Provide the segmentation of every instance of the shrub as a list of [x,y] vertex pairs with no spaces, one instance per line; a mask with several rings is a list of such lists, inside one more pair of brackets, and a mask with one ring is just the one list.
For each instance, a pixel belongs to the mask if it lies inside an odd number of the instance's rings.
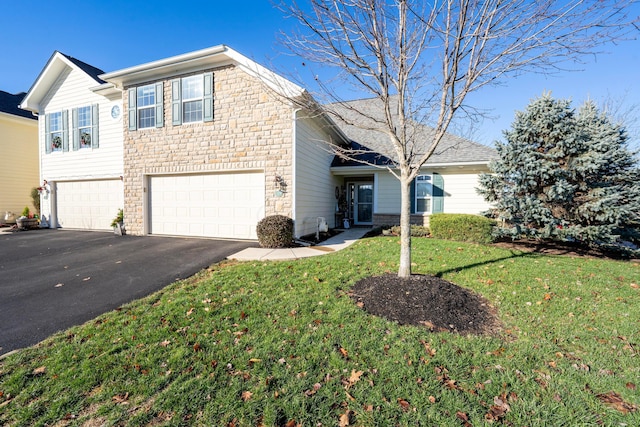
[[478,243],[488,243],[492,242],[492,231],[496,222],[488,218],[476,215],[462,214],[445,214],[441,213],[431,215],[430,220],[431,235],[435,238]]
[[123,209],[119,209],[117,214],[115,218],[113,219],[111,223],[111,227],[113,228],[117,227],[119,223],[123,223],[124,221]]
[[257,225],[257,235],[260,246],[266,248],[279,248],[290,247],[293,242],[293,234],[294,226],[293,221],[291,218],[281,215],[273,215],[263,218]]
[[41,209],[40,200],[40,192],[37,190],[39,189],[35,187],[31,189],[30,196],[32,200],[33,205],[35,208],[36,213],[40,214],[40,207]]
[[[430,233],[429,227],[416,225],[411,224],[411,237],[429,237]],[[401,226],[397,225],[390,228],[392,234],[400,236],[401,232]]]

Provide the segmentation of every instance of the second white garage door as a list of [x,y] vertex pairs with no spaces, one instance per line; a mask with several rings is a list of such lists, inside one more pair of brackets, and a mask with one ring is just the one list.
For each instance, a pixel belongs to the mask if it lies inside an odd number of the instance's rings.
[[249,239],[256,239],[256,223],[264,217],[264,173],[234,173],[156,176],[149,177],[149,204],[150,210],[149,233],[154,234]]

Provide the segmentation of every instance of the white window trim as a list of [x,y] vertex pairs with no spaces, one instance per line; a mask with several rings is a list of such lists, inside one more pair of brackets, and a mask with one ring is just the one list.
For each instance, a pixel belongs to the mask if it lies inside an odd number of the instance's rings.
[[[92,110],[92,105],[82,106],[77,108],[78,114],[78,136],[77,134],[78,140],[78,149],[91,149],[93,146],[93,138],[94,138],[92,130],[93,129]],[[89,124],[84,126],[80,126],[80,109],[88,109]],[[90,137],[90,142],[87,146],[82,144],[82,130],[87,130]]]
[[[156,103],[156,98],[158,95],[156,92],[156,88],[155,84],[149,84],[145,85],[136,87],[136,121],[137,129],[147,129],[156,127],[156,119],[155,115]],[[148,87],[152,88],[154,95],[154,101],[151,105],[140,106],[139,97],[139,91]],[[153,117],[152,124],[148,126],[141,126],[141,116],[140,112],[144,110],[151,110],[153,113]]]
[[[60,152],[64,151],[64,127],[63,123],[64,115],[62,110],[49,113],[49,118],[50,122],[49,127],[49,131],[47,137],[47,142],[51,148],[51,153]],[[59,115],[58,126],[59,124],[59,129],[53,130],[52,127],[53,121],[52,119],[54,115]],[[60,147],[54,148],[53,144],[54,134],[59,134],[60,142]]]
[[[181,78],[180,82],[181,86],[181,92],[183,96],[181,102],[182,118],[182,123],[202,123],[204,116],[204,79],[203,75],[195,75]],[[195,79],[199,78],[199,83],[201,87],[201,95],[198,97],[188,98],[184,98],[184,91],[183,82],[188,79],[197,80]],[[195,101],[200,101],[200,120],[191,120],[187,121],[185,117],[185,106],[188,102],[192,102]]]
[[[433,178],[432,174],[421,174],[416,176],[414,193],[414,198],[415,214],[431,214],[433,211]],[[429,197],[418,197],[418,183],[421,177],[428,177],[428,179],[422,180],[427,182],[429,186]],[[426,204],[428,207],[428,211],[418,211],[418,200],[429,200]]]

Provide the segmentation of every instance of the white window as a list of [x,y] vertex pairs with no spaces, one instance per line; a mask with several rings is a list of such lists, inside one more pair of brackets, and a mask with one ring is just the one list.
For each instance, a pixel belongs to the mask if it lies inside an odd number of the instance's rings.
[[136,101],[138,123],[137,124],[137,128],[148,128],[156,126],[155,110],[156,102],[156,86],[152,84],[150,85],[142,86],[137,88],[137,103]]
[[50,149],[52,152],[61,151],[63,150],[63,121],[62,112],[56,112],[48,115],[48,142],[50,145]]
[[205,122],[209,122],[213,121],[213,73],[212,72],[175,79],[171,81],[172,125],[180,125],[184,123]]
[[90,148],[92,144],[92,110],[91,106],[87,106],[78,108],[78,121],[79,143],[79,148]]
[[427,213],[431,212],[431,205],[433,193],[432,178],[430,175],[420,175],[416,177],[415,184],[415,208],[416,213]]
[[196,122],[202,121],[203,105],[203,75],[195,75],[197,76],[186,77],[181,79],[182,101],[182,109],[183,115],[182,119],[183,123]]

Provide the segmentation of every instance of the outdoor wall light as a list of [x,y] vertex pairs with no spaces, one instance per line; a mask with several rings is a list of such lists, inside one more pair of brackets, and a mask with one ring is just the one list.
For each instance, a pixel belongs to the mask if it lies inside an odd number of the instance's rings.
[[276,189],[275,194],[277,197],[281,197],[286,193],[287,185],[283,177],[278,175],[275,175],[274,180],[274,185]]

